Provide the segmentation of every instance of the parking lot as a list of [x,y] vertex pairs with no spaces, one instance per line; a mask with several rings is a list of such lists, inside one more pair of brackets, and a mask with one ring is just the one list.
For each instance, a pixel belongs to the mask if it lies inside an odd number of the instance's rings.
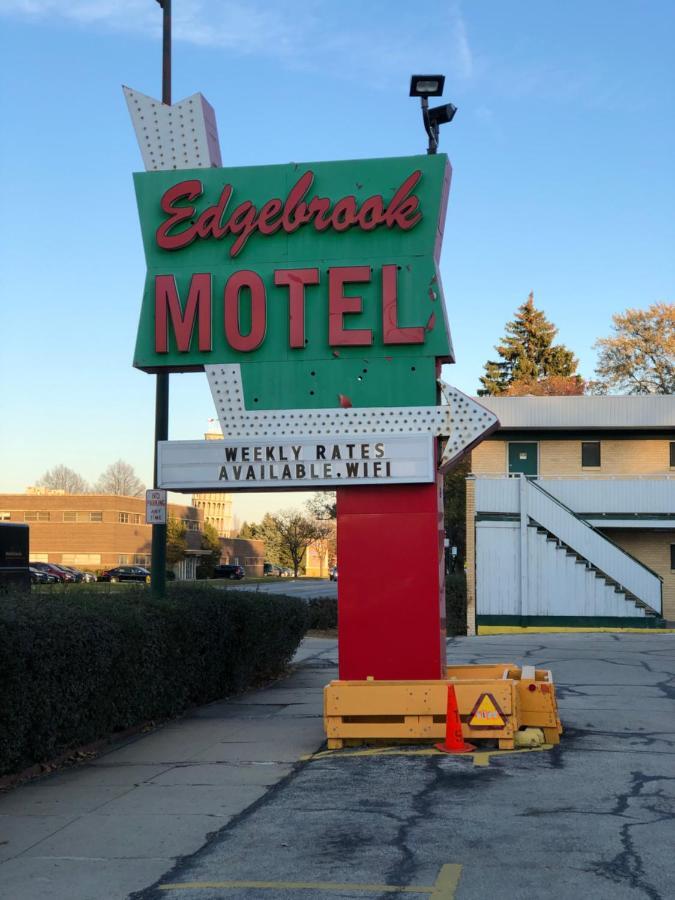
[[296,580],[292,578],[285,578],[279,581],[261,582],[247,584],[246,581],[233,583],[238,590],[260,591],[269,594],[280,594],[298,597],[304,599],[308,599],[316,597],[332,597],[337,598],[337,583],[327,579],[311,578],[301,578]]
[[[308,897],[385,897],[397,894],[478,900],[489,898],[646,898],[667,900],[675,882],[675,861],[672,853],[675,813],[675,635],[567,634],[462,638],[449,641],[449,662],[504,661],[533,663],[554,670],[566,732],[560,746],[552,750],[463,757],[444,756],[429,748],[402,747],[317,753],[300,762],[259,800],[215,834],[198,852],[178,862],[155,886],[135,896],[147,900],[170,897],[255,900]],[[306,660],[299,673],[308,685],[332,677],[333,651]],[[306,707],[306,718],[320,716],[320,709]],[[272,704],[275,689],[265,692],[266,702]],[[270,705],[270,719],[284,726]]]

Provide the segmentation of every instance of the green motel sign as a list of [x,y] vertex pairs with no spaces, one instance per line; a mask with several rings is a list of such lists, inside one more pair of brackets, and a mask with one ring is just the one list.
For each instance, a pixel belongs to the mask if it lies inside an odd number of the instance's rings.
[[353,407],[435,405],[437,364],[453,357],[438,266],[451,169],[444,154],[381,159],[234,168],[212,168],[136,173],[134,178],[148,270],[133,365],[146,371],[199,371],[206,365],[239,364],[246,409],[336,408],[346,399]]

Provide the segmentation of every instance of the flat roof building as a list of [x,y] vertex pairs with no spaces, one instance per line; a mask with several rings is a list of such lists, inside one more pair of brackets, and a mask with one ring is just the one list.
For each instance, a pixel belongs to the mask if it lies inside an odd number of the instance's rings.
[[467,484],[467,623],[470,634],[482,626],[524,625],[650,627],[675,618],[675,396],[487,397],[477,399],[500,418],[500,427],[471,453],[471,472]]

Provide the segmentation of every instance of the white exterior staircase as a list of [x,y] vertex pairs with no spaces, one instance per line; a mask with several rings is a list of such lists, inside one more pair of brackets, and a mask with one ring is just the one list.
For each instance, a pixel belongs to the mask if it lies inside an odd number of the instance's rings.
[[662,615],[662,578],[614,543],[535,481],[524,476],[504,480],[509,483],[503,495],[509,500],[509,509],[520,513],[510,521],[496,521],[496,482],[486,483],[483,502],[477,489],[476,510],[480,514],[481,502],[490,508],[495,520],[479,521],[477,525],[477,615],[539,617],[653,618]]

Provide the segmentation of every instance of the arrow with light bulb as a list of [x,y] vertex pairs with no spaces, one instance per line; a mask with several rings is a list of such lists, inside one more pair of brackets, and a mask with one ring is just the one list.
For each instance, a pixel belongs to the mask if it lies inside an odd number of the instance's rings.
[[220,365],[205,365],[205,369],[223,434],[231,438],[287,438],[314,435],[325,437],[356,438],[373,434],[397,436],[408,434],[430,434],[434,437],[448,437],[438,464],[442,472],[500,425],[496,415],[457,389],[439,380],[444,403],[434,406],[386,407],[347,407],[282,410],[246,410],[240,364],[232,363]]

